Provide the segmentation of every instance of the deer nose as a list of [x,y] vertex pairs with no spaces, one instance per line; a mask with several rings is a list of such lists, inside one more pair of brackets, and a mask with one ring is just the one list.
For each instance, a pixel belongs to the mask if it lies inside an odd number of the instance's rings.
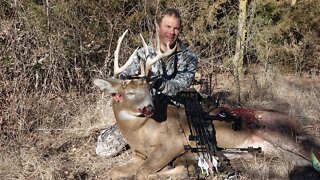
[[153,115],[155,110],[153,106],[151,105],[147,105],[149,106],[145,106],[142,108],[137,109],[140,111],[138,112],[140,112],[146,116],[149,117]]

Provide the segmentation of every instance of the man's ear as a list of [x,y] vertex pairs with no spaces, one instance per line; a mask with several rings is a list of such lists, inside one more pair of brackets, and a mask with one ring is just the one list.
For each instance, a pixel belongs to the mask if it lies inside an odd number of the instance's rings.
[[105,80],[96,78],[94,79],[93,80],[94,85],[96,85],[101,91],[105,91],[109,93],[110,94],[112,94],[117,93],[119,88],[121,84],[121,80],[112,78],[108,78]]

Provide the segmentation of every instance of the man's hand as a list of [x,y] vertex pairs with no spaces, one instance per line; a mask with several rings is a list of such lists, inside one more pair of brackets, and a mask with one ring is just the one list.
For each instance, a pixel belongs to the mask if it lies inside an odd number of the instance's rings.
[[165,81],[166,80],[162,77],[159,77],[155,79],[154,80],[151,87],[153,88],[158,92],[164,91],[163,90],[165,86],[164,87]]

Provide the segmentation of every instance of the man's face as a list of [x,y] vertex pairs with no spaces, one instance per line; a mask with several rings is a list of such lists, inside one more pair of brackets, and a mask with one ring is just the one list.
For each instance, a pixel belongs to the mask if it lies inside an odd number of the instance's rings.
[[[175,45],[175,43],[177,40],[180,33],[180,22],[178,18],[174,16],[171,16],[168,15],[164,16],[160,24],[159,25],[159,34],[161,45],[161,47],[166,47],[167,43],[169,42],[169,44],[171,47]],[[165,48],[160,48],[163,49]]]

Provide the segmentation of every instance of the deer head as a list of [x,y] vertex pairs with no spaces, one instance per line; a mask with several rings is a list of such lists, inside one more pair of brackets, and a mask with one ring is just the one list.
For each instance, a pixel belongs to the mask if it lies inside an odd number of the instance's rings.
[[131,119],[134,117],[139,117],[144,116],[148,117],[152,116],[154,110],[154,106],[152,102],[152,96],[150,92],[150,88],[148,82],[146,81],[149,71],[154,63],[162,58],[167,56],[171,54],[175,51],[176,46],[170,50],[169,43],[167,46],[169,51],[162,53],[160,49],[160,43],[158,33],[157,34],[157,55],[153,58],[149,58],[149,51],[146,44],[144,39],[140,33],[143,44],[145,50],[146,60],[146,64],[141,63],[141,74],[137,79],[123,80],[119,79],[118,75],[133,63],[134,57],[137,55],[138,47],[123,66],[119,68],[119,53],[122,41],[128,31],[127,29],[123,34],[118,40],[117,47],[114,53],[114,74],[113,78],[107,78],[106,80],[98,79],[93,80],[94,83],[99,89],[107,92],[113,96],[113,102],[114,110],[120,111],[114,114],[120,114],[122,119]]

